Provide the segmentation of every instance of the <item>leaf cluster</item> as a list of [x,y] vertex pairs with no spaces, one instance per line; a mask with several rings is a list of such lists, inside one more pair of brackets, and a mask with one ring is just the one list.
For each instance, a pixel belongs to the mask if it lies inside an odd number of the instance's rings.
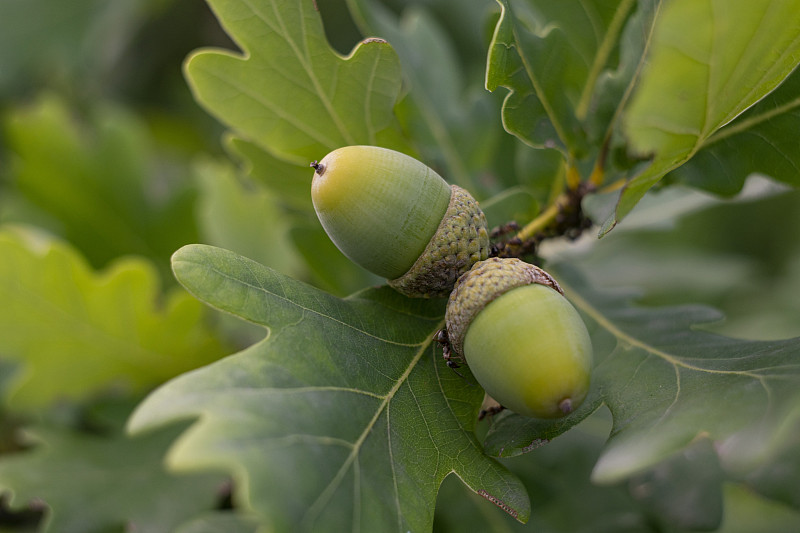
[[[177,0],[96,1],[9,0],[0,4],[0,302],[0,529],[12,531],[456,531],[462,530],[583,532],[792,531],[800,530],[800,303],[800,263],[797,128],[800,123],[800,2],[793,0],[594,0],[580,3],[533,0],[207,0],[207,4]],[[379,145],[412,154],[479,198],[492,227],[514,222],[582,315],[591,333],[597,363],[588,400],[576,412],[554,422],[506,413],[478,421],[485,395],[466,367],[451,371],[433,338],[443,324],[444,301],[406,299],[346,259],[326,237],[309,203],[310,163],[342,145]],[[580,235],[585,215],[596,224]]]

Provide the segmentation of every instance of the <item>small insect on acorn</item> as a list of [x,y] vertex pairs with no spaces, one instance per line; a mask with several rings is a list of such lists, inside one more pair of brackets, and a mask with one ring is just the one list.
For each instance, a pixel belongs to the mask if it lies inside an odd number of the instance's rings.
[[442,348],[443,358],[449,368],[454,369],[461,367],[464,363],[464,358],[459,355],[454,355],[450,346],[448,335],[446,329],[441,329],[435,334],[434,339]]

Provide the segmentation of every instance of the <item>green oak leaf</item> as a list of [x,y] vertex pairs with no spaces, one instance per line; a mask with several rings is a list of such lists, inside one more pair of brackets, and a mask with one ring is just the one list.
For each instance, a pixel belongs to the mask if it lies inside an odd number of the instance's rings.
[[198,201],[198,224],[206,243],[232,250],[285,273],[296,275],[301,272],[300,261],[289,239],[289,222],[279,208],[275,194],[242,179],[231,164],[207,160],[195,165],[195,173],[200,191]]
[[[652,157],[652,163],[627,184],[620,197],[615,214],[606,222],[602,231],[607,232],[632,209],[645,193],[667,173],[687,162],[706,145],[771,118],[769,114],[756,115],[754,123],[745,120],[732,122],[781,84],[800,62],[800,0],[762,0],[731,2],[727,0],[674,0],[664,5],[657,16],[646,65],[622,122],[631,150],[639,155]],[[754,158],[760,158],[762,147],[747,150]],[[733,178],[724,175],[710,181],[721,184]],[[716,164],[712,170],[717,173],[722,165]],[[775,127],[785,132],[785,123]],[[720,129],[729,124],[728,133]],[[786,100],[792,102],[796,94]]]
[[[481,192],[474,176],[485,169],[503,131],[496,127],[497,106],[493,97],[479,86],[479,78],[469,75],[459,63],[458,53],[445,29],[430,10],[419,5],[406,6],[399,17],[386,6],[373,0],[347,0],[351,11],[365,35],[377,35],[389,42],[397,53],[402,63],[404,77],[408,84],[408,97],[404,102],[406,111],[404,125],[423,153],[427,164],[435,168],[441,167],[440,173],[450,182],[469,189],[474,196]],[[480,14],[482,1],[471,0],[471,5],[461,0],[456,10],[466,19],[470,17],[464,13]]]
[[197,514],[213,508],[224,480],[221,474],[196,473],[179,475],[165,472],[162,462],[166,449],[182,428],[167,428],[143,436],[129,437],[121,433],[109,435],[95,435],[42,425],[26,432],[28,444],[34,446],[30,450],[0,457],[0,491],[9,497],[11,508],[23,508],[31,502],[45,503],[47,510],[39,532],[78,533],[130,530],[145,533],[157,533],[168,531]]
[[247,174],[253,181],[261,185],[275,195],[276,201],[291,209],[308,213],[313,213],[313,206],[309,192],[311,187],[314,171],[306,165],[299,166],[279,159],[253,142],[246,141],[230,134],[226,139],[226,148],[231,157],[239,161]]
[[152,137],[141,120],[123,109],[107,105],[97,105],[85,120],[77,120],[63,100],[53,95],[43,95],[31,106],[14,110],[3,122],[11,153],[9,171],[13,188],[44,213],[34,223],[46,219],[49,227],[79,248],[95,267],[103,267],[110,261],[122,255],[138,254],[154,259],[158,265],[165,263],[176,247],[198,239],[193,222],[191,181],[185,176],[172,176],[163,169],[181,166],[157,165],[166,161],[159,159]]
[[604,1],[598,2],[552,2],[536,0],[498,0],[502,10],[489,49],[485,87],[492,92],[501,85],[509,90],[504,103],[502,115],[504,128],[534,148],[556,148],[566,153],[581,154],[586,151],[586,133],[581,123],[586,117],[595,84],[608,63],[624,20],[633,2]]
[[0,354],[21,368],[10,379],[8,402],[14,408],[25,409],[43,407],[58,399],[82,400],[110,388],[122,386],[135,390],[146,390],[176,375],[216,359],[224,352],[220,342],[207,330],[206,315],[201,304],[177,287],[167,295],[159,294],[158,277],[151,263],[139,258],[128,258],[117,261],[106,270],[98,273],[89,268],[81,256],[69,245],[35,235],[32,231],[3,229],[0,236]]
[[359,44],[348,57],[341,57],[328,45],[314,0],[271,0],[255,3],[244,0],[207,0],[220,22],[243,53],[220,50],[199,50],[188,58],[185,67],[188,80],[199,103],[243,138],[255,143],[281,159],[304,165],[343,145],[379,144],[386,130],[395,127],[393,109],[401,89],[401,77],[399,61],[391,46],[382,40],[368,39]]
[[341,300],[228,251],[201,245],[190,245],[176,252],[172,266],[179,281],[204,302],[269,329],[269,337],[239,353],[178,378],[157,390],[141,404],[129,422],[133,432],[179,420],[197,420],[170,451],[169,464],[181,469],[224,468],[232,472],[243,508],[253,510],[276,530],[353,531],[423,531],[431,529],[436,493],[443,478],[454,472],[465,484],[523,522],[529,518],[529,502],[522,484],[500,464],[485,456],[472,431],[484,393],[468,373],[461,377],[449,369],[431,345],[433,333],[442,327],[443,300],[409,300],[385,286]]
[[[630,295],[622,292],[600,292],[591,288],[574,272],[563,267],[553,269],[571,301],[589,320],[598,363],[594,373],[590,398],[574,415],[579,420],[604,403],[612,411],[614,422],[610,437],[594,469],[593,479],[598,482],[615,482],[647,470],[699,440],[709,439],[713,441],[724,467],[730,470],[742,469],[763,463],[783,444],[784,426],[800,408],[800,338],[775,341],[751,341],[730,338],[699,330],[700,325],[721,320],[721,315],[708,307],[682,306],[656,308],[633,307],[630,303]],[[568,420],[549,422],[532,420],[509,414],[498,418],[498,426],[487,436],[486,449],[492,455],[516,455],[560,434],[569,427]]]
[[695,155],[686,163],[668,174],[666,178],[718,194],[728,196],[738,193],[742,188],[748,176],[755,173],[766,175],[795,187],[800,187],[800,152],[797,148],[797,132],[800,127],[800,69],[795,69],[791,75],[773,92],[705,140]]

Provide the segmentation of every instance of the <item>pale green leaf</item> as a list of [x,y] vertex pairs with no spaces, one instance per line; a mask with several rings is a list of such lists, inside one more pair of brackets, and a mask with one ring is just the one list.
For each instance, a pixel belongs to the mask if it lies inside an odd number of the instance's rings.
[[63,243],[36,238],[29,232],[5,230],[0,233],[0,335],[0,355],[16,363],[20,369],[13,377],[8,400],[12,407],[24,409],[42,407],[58,399],[81,400],[99,392],[121,386],[134,390],[145,390],[181,373],[218,358],[222,352],[220,344],[208,330],[202,305],[178,288],[162,299],[157,276],[151,264],[141,259],[131,258],[117,261],[106,270],[98,273],[90,269],[74,249]]
[[522,521],[529,517],[529,502],[521,483],[498,463],[485,456],[472,431],[484,393],[466,372],[464,379],[449,369],[431,344],[434,332],[442,326],[442,300],[410,300],[387,288],[367,291],[345,300],[328,295],[229,252],[195,244],[177,251],[173,263],[177,278],[198,297],[220,309],[269,328],[269,337],[263,342],[195,372],[189,373],[160,388],[140,405],[129,425],[135,431],[190,417],[197,420],[171,451],[170,464],[182,468],[224,468],[231,471],[239,488],[239,504],[254,511],[277,530],[352,531],[423,531],[431,529],[436,492],[445,476],[454,472],[465,484]]
[[209,0],[210,5],[226,31],[243,51],[203,50],[193,53],[186,62],[187,77],[198,101],[211,113],[242,137],[263,147],[280,158],[304,165],[343,145],[379,144],[384,131],[394,126],[392,109],[399,95],[401,79],[399,62],[391,46],[380,40],[368,40],[359,44],[348,57],[340,57],[327,43],[320,18],[313,0],[272,0],[256,3],[245,0]]
[[155,259],[157,265],[166,264],[171,253],[182,244],[198,240],[193,222],[189,174],[176,165],[178,173],[165,172],[169,165],[161,166],[153,139],[142,121],[122,108],[98,105],[86,119],[78,119],[59,96],[47,95],[40,98],[30,107],[15,109],[3,123],[8,140],[11,185],[50,220],[52,229],[81,250],[94,266],[102,267],[115,258],[124,255],[136,254]]
[[800,129],[800,70],[796,70],[772,93],[707,139],[699,150],[690,160],[667,175],[666,179],[673,180],[722,195],[729,196],[740,191],[749,175],[759,173],[796,187],[800,187],[800,152],[797,148],[796,132]]
[[237,175],[236,170],[228,164],[205,161],[198,164],[195,171],[200,190],[198,205],[199,227],[205,238],[204,242],[231,250],[283,272],[298,277],[301,271],[299,258],[288,236],[290,220],[280,208],[274,195]]
[[641,197],[668,172],[679,167],[693,157],[715,133],[776,88],[800,62],[800,2],[793,0],[674,0],[664,5],[656,20],[647,63],[623,121],[624,132],[633,151],[640,155],[653,157],[652,163],[640,174],[628,183],[621,196],[614,218],[606,222],[604,231],[608,231],[633,208]]

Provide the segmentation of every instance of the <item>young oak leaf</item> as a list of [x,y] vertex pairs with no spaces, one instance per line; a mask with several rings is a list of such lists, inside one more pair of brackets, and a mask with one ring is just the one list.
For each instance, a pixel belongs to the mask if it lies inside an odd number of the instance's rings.
[[[652,164],[627,184],[621,195],[614,215],[605,222],[602,232],[606,233],[634,207],[646,192],[666,174],[687,162],[707,144],[714,144],[715,134],[779,86],[800,63],[800,0],[759,0],[731,3],[724,0],[675,0],[665,4],[656,20],[647,62],[622,123],[623,129],[633,151],[640,155],[653,155]],[[732,123],[730,134],[754,123]],[[756,117],[757,123],[773,118],[773,112]],[[721,173],[714,181],[723,182],[731,178]],[[719,172],[719,165],[713,165],[713,172]],[[761,158],[761,149],[752,156]],[[790,109],[778,108],[785,113]]]
[[485,456],[472,431],[484,391],[446,367],[431,345],[433,333],[442,326],[442,301],[406,299],[388,288],[369,290],[346,299],[336,298],[233,253],[209,246],[191,245],[177,251],[172,262],[177,279],[197,297],[215,307],[269,328],[269,337],[239,353],[178,378],[157,390],[138,407],[128,426],[135,432],[183,419],[198,419],[170,452],[169,462],[180,469],[223,468],[232,472],[243,506],[256,512],[276,530],[353,531],[425,531],[431,529],[438,486],[447,475],[454,472],[468,486],[524,523],[529,515],[529,501],[521,483],[500,464]]
[[738,193],[743,187],[747,177],[756,173],[769,176],[794,187],[800,187],[800,152],[797,148],[796,133],[800,127],[800,69],[795,69],[789,77],[773,92],[703,142],[702,146],[690,160],[667,175],[667,179],[673,179],[717,194],[729,196]]
[[0,356],[18,365],[19,370],[9,379],[8,402],[12,407],[23,409],[43,407],[58,399],[81,400],[113,387],[123,386],[141,392],[174,376],[218,358],[224,352],[219,341],[206,331],[203,306],[177,288],[165,299],[162,308],[154,306],[158,298],[158,277],[152,265],[144,260],[131,258],[120,260],[101,273],[94,273],[72,247],[61,242],[36,239],[31,232],[6,230],[0,231],[0,336]]
[[[800,410],[800,338],[775,341],[750,341],[725,337],[695,329],[698,325],[719,320],[722,316],[712,309],[698,306],[655,308],[633,307],[628,294],[599,292],[590,287],[568,268],[557,269],[560,282],[577,308],[593,321],[593,342],[604,347],[598,354],[601,360],[595,369],[592,390],[584,408],[574,414],[577,419],[582,419],[602,404],[608,406],[614,419],[610,437],[594,469],[593,480],[600,482],[615,482],[653,467],[700,439],[712,439],[726,469],[740,470],[765,462],[783,443],[784,425]],[[507,415],[498,419],[486,442],[487,452],[493,455],[516,455],[527,451],[543,440],[555,437],[577,421],[535,421]]]
[[[153,259],[158,267],[168,264],[168,258],[177,246],[197,240],[197,232],[190,209],[191,187],[183,174],[185,163],[174,160],[158,147],[142,119],[121,107],[105,104],[94,105],[87,114],[79,118],[64,99],[52,94],[42,94],[32,105],[16,108],[0,121],[9,151],[10,191],[19,191],[23,197],[41,211],[38,215],[17,217],[12,220],[32,220],[35,225],[45,221],[74,246],[96,267],[103,267],[118,256],[135,254]],[[162,274],[167,277],[170,271],[164,266]]]
[[593,89],[600,73],[607,63],[622,20],[630,8],[619,7],[619,2],[561,3],[533,0],[498,0],[502,10],[489,49],[485,87],[492,92],[501,85],[510,91],[504,102],[502,116],[505,129],[535,148],[557,148],[566,153],[579,154],[586,150],[585,132],[580,122],[585,119]]
[[401,74],[399,60],[390,45],[379,39],[368,39],[359,44],[348,57],[340,57],[328,44],[314,0],[270,0],[262,2],[243,0],[207,0],[226,31],[242,50],[242,54],[223,50],[199,50],[188,58],[185,67],[188,80],[200,104],[239,135],[258,144],[278,157],[304,165],[341,145],[378,144],[380,134],[394,123],[393,109],[401,90]]

